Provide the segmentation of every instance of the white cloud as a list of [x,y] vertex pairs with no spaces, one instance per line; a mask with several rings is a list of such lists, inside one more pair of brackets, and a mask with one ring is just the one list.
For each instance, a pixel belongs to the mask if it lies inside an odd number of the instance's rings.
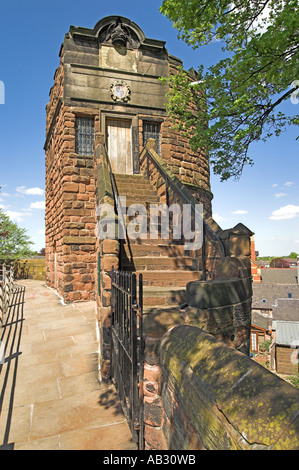
[[235,211],[230,212],[233,214],[243,215],[248,213],[248,211],[244,210],[237,210]]
[[12,221],[19,222],[23,221],[24,217],[24,216],[31,215],[31,213],[23,213],[16,211],[12,211],[8,210],[4,212]]
[[220,215],[216,213],[214,214],[213,215],[213,219],[218,223],[219,223],[226,220],[225,218]]
[[257,18],[253,23],[250,28],[250,30],[254,30],[258,33],[262,34],[266,32],[267,29],[272,23],[270,16],[270,12],[271,10],[269,6],[266,6],[263,10],[261,14],[259,14]]
[[36,187],[30,188],[26,188],[26,186],[19,186],[21,187],[17,187],[16,190],[17,192],[28,195],[42,195],[44,194],[44,190],[40,188]]
[[270,219],[275,220],[281,220],[292,219],[299,216],[299,206],[291,205],[286,205],[277,210],[273,211],[271,217],[270,215]]
[[274,183],[276,184],[272,184],[272,187],[278,187],[278,184]]
[[45,209],[45,201],[39,201],[35,202],[30,204],[30,209]]
[[286,181],[285,186],[289,187],[293,185],[295,183],[291,182],[287,182]]
[[284,193],[276,193],[275,196],[277,198],[285,197],[287,195]]

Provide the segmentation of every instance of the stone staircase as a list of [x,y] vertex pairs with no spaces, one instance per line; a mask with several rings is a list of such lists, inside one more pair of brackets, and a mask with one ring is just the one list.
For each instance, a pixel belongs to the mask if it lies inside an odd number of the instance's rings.
[[[157,239],[150,239],[149,229],[146,239],[126,240],[122,243],[120,265],[121,269],[129,271],[142,272],[144,287],[144,312],[158,307],[163,308],[176,307],[185,303],[185,286],[189,281],[201,279],[201,272],[198,268],[198,260],[191,256],[189,252],[184,250],[184,240],[171,240],[171,225],[170,228],[170,239],[162,239],[160,232]],[[145,205],[148,211],[147,226],[150,227],[149,204],[161,204],[160,199],[154,186],[142,175],[114,175],[119,196],[126,196],[126,204],[127,208],[132,204],[137,203]],[[126,224],[135,217],[126,216]]]

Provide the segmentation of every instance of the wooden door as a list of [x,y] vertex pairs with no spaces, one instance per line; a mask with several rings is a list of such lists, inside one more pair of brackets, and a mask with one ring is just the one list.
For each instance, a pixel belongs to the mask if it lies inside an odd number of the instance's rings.
[[107,119],[107,133],[108,153],[112,168],[112,171],[117,174],[133,174],[132,155],[131,121],[119,119]]

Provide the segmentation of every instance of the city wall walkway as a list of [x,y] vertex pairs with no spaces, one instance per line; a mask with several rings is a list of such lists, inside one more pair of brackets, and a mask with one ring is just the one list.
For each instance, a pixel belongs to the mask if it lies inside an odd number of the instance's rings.
[[87,302],[63,305],[55,292],[45,286],[44,281],[20,280],[17,285],[25,287],[25,303],[23,302],[24,289],[19,289],[12,300],[10,311],[0,332],[0,346],[5,348],[4,360],[0,364],[0,450],[131,450],[136,448],[113,386],[106,385],[98,381],[98,347],[96,335],[96,315],[94,302]]

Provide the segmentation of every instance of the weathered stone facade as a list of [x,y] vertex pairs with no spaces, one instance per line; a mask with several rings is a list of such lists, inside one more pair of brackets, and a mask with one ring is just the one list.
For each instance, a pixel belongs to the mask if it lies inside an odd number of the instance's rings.
[[[141,29],[128,19],[111,16],[101,20],[91,29],[71,26],[60,49],[60,64],[55,74],[49,102],[46,108],[46,238],[47,284],[56,289],[66,302],[93,299],[95,291],[96,251],[95,225],[96,193],[95,183],[96,163],[94,155],[84,155],[76,153],[76,117],[88,117],[94,119],[94,132],[102,134],[107,144],[107,128],[112,119],[129,122],[131,141],[132,174],[139,173],[139,154],[144,145],[145,126],[155,124],[160,134],[161,153],[174,173],[195,192],[210,213],[212,195],[210,190],[208,157],[204,154],[191,152],[187,139],[171,128],[171,122],[165,111],[165,95],[168,88],[159,81],[160,76],[166,76],[183,62],[168,54],[163,41],[147,39]],[[130,93],[128,99],[120,99],[112,93],[114,83],[125,84]]]
[[[212,217],[209,158],[203,151],[193,152],[186,137],[174,129],[165,108],[167,86],[161,84],[160,77],[173,73],[182,62],[169,54],[163,41],[148,39],[136,24],[123,17],[111,16],[101,20],[91,29],[71,26],[60,49],[60,64],[56,72],[47,107],[46,136],[46,250],[47,284],[56,289],[65,302],[96,300],[99,331],[100,375],[101,380],[110,380],[112,340],[111,275],[112,269],[138,272],[143,274],[144,347],[142,365],[144,380],[138,385],[144,396],[144,433],[146,449],[188,448],[209,448],[200,435],[197,421],[192,421],[180,401],[181,397],[170,380],[169,369],[165,365],[165,338],[177,327],[196,327],[199,336],[202,332],[219,340],[219,349],[228,347],[249,354],[251,290],[250,245],[251,231],[241,224],[229,230],[222,230]],[[111,220],[117,230],[116,195],[127,197],[126,206],[138,202],[145,205],[181,203],[194,207],[200,202],[203,206],[204,234],[201,249],[187,250],[183,239],[163,238],[124,241],[119,237],[103,239],[97,236],[97,224],[101,218],[97,210],[102,203],[114,208]],[[180,422],[186,430],[187,435],[180,435]],[[173,432],[171,420],[179,424]]]

